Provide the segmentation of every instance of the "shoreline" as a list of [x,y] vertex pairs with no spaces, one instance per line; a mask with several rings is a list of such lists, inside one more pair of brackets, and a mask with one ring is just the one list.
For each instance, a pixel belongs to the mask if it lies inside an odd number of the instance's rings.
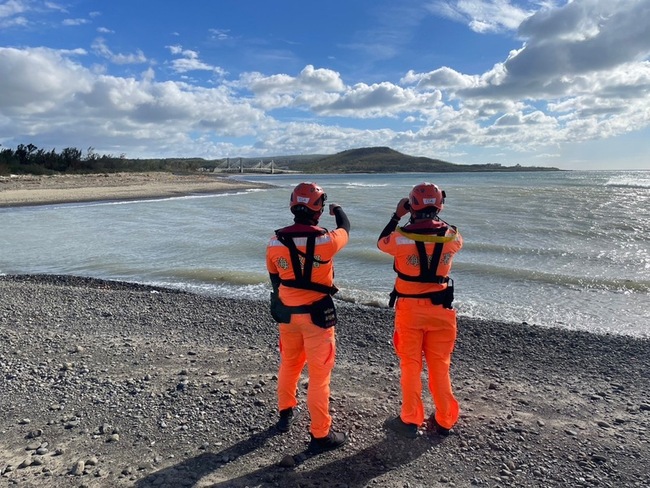
[[198,173],[185,175],[164,172],[128,173],[123,172],[79,175],[59,175],[47,176],[21,175],[9,177],[0,177],[0,208],[102,201],[128,201],[186,196],[200,194],[214,194],[270,187],[269,185],[232,179],[226,176],[219,176]]
[[[340,307],[335,368],[332,375],[332,410],[335,428],[349,433],[349,443],[341,449],[310,458],[304,451],[308,439],[308,415],[303,415],[288,434],[280,434],[272,428],[277,418],[275,389],[278,360],[277,326],[270,317],[267,303],[198,295],[182,291],[129,283],[59,275],[18,275],[0,278],[0,480],[20,486],[157,487],[331,486],[343,480],[348,488],[372,486],[516,486],[524,488],[579,486],[648,486],[650,477],[643,460],[650,458],[650,403],[646,397],[650,387],[650,340],[542,327],[459,318],[459,333],[452,361],[452,383],[461,407],[461,419],[449,438],[424,434],[413,440],[402,440],[381,426],[400,410],[399,367],[392,346],[393,310],[346,305]],[[303,374],[298,397],[304,408],[307,379]],[[425,393],[428,415],[431,404]]]

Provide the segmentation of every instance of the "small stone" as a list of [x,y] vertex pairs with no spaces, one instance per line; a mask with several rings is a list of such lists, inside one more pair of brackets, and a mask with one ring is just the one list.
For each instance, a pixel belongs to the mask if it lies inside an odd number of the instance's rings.
[[84,461],[80,460],[75,463],[75,464],[71,469],[70,473],[75,476],[82,476],[84,473],[85,468],[85,464]]
[[286,455],[279,461],[279,466],[288,468],[295,467],[296,463],[295,458],[291,455]]
[[40,429],[36,429],[38,430],[31,431],[26,435],[26,439],[30,439],[37,438],[41,436],[42,436],[43,431]]
[[597,463],[603,463],[607,461],[607,459],[605,456],[598,454],[593,454],[591,457],[592,460]]
[[41,443],[39,442],[32,442],[26,446],[25,450],[32,451],[34,451],[40,448],[41,447]]

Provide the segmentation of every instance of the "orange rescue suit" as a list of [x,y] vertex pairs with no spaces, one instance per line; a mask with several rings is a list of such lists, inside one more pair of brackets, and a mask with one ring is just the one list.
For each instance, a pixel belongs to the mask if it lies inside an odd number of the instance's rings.
[[[310,431],[315,438],[321,438],[328,435],[332,421],[329,411],[330,379],[336,356],[335,327],[323,328],[314,324],[309,313],[293,313],[289,323],[279,323],[280,366],[278,376],[278,406],[280,411],[297,406],[296,389],[303,367],[308,364],[309,383],[307,393],[307,405],[310,416]],[[291,237],[298,250],[305,253],[307,249],[307,238],[299,236],[324,231],[316,237],[311,273],[311,282],[328,287],[333,286],[333,256],[347,244],[349,238],[347,229],[339,228],[332,231],[325,231],[319,227],[302,224],[294,224],[277,232]],[[290,282],[296,280],[289,248],[281,242],[276,234],[269,241],[266,254],[266,264],[270,275],[278,275],[281,281]],[[298,307],[312,304],[327,296],[326,293],[279,284],[279,297],[282,303],[289,307]],[[305,258],[301,258],[300,264],[304,270]]]
[[[444,295],[449,285],[448,277],[454,256],[462,247],[462,237],[456,229],[438,220],[428,220],[398,228],[378,240],[378,249],[394,257],[394,269],[398,275],[395,281],[395,291],[398,297],[395,304],[395,326],[393,340],[396,353],[400,360],[401,376],[402,404],[400,416],[403,422],[421,426],[425,418],[422,397],[422,359],[424,354],[428,370],[428,386],[436,408],[435,419],[442,428],[451,429],[459,418],[459,405],[452,392],[449,368],[457,331],[456,311],[428,298],[412,296],[431,294]],[[426,251],[426,262],[422,262],[422,250]]]

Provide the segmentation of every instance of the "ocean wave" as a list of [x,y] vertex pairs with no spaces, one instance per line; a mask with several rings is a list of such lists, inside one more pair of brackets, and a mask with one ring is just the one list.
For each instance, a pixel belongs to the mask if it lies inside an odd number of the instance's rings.
[[636,280],[582,276],[577,276],[558,273],[545,272],[520,268],[512,268],[486,264],[472,263],[457,263],[455,270],[457,274],[464,273],[479,275],[478,280],[484,279],[488,282],[494,282],[495,278],[501,278],[508,282],[516,281],[535,282],[586,290],[603,290],[627,293],[650,293],[650,280]]
[[650,173],[642,174],[628,175],[610,178],[605,184],[606,187],[624,188],[643,189],[650,189]]
[[189,282],[194,283],[199,282],[211,285],[218,283],[232,285],[256,285],[268,282],[268,274],[238,270],[230,270],[202,268],[192,268],[188,269],[172,269],[165,274],[171,274],[176,281],[183,283]]
[[348,182],[344,184],[348,188],[369,188],[382,187],[386,187],[391,186],[387,183],[383,184],[375,183],[360,183]]

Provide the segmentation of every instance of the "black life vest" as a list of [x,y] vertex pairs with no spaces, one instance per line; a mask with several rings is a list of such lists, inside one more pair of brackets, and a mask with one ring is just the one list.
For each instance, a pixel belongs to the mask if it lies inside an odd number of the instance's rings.
[[[280,283],[285,286],[290,287],[314,291],[329,295],[333,295],[338,292],[338,288],[317,283],[312,281],[312,271],[314,263],[327,264],[330,260],[323,261],[315,258],[315,244],[317,238],[327,233],[327,229],[315,228],[310,232],[283,232],[282,229],[274,231],[278,241],[288,248],[295,279],[291,280],[280,280]],[[305,252],[298,249],[293,240],[293,237],[306,238],[306,248]],[[302,257],[304,261],[304,266],[301,266],[300,258]]]
[[[399,278],[405,281],[426,283],[447,284],[447,287],[443,290],[419,294],[407,294],[399,292],[394,288],[390,295],[389,306],[393,307],[395,302],[398,297],[411,298],[429,298],[434,305],[442,305],[446,308],[452,308],[453,296],[453,281],[447,276],[436,275],[436,271],[438,267],[442,254],[444,242],[436,242],[430,259],[426,251],[425,242],[416,240],[414,242],[418,253],[419,261],[419,271],[418,275],[407,275],[399,271],[394,263],[393,268]],[[425,235],[445,236],[448,227],[442,227],[434,232]]]

